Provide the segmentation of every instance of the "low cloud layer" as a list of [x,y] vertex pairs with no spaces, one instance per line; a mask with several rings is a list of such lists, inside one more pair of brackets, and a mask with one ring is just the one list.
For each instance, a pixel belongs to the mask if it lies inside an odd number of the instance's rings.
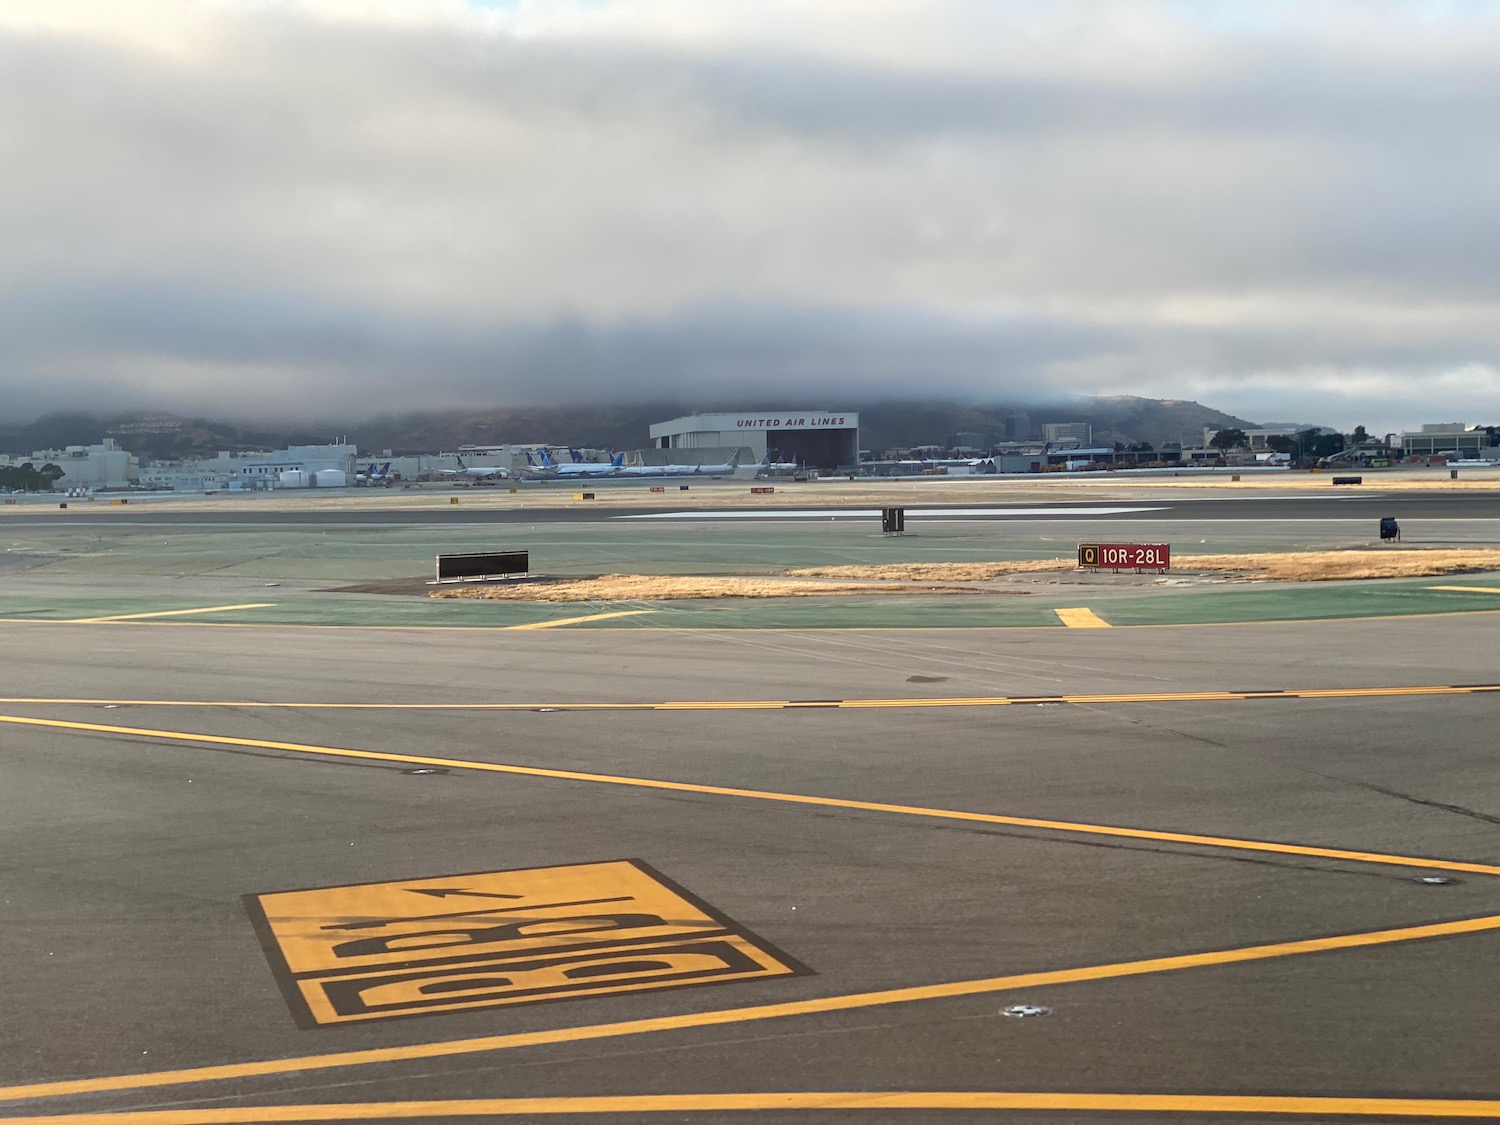
[[787,4],[625,0],[501,4],[23,0],[0,9],[0,412],[14,421],[51,408],[148,406],[262,417],[348,416],[414,407],[818,393],[827,402],[939,395],[994,401],[1091,393],[1193,397],[1243,416],[1394,428],[1437,419],[1489,420],[1500,378],[1496,120],[1500,118],[1500,17],[1488,6],[940,2]]

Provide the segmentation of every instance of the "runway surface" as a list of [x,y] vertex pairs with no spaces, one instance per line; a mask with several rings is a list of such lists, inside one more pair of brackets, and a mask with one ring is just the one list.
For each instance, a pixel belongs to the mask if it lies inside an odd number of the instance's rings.
[[11,993],[0,1018],[5,1113],[135,1123],[402,1118],[714,1121],[753,1109],[757,1120],[1001,1121],[1336,1120],[1358,1113],[1413,1119],[1500,1114],[1499,1018],[1486,988],[1500,944],[1500,784],[1492,764],[1497,695],[1452,688],[1497,679],[1488,617],[1266,626],[1249,631],[880,633],[473,633],[166,630],[93,624],[8,625],[0,636],[8,677],[0,727],[0,816]]
[[[906,504],[908,519],[1013,520],[1104,517],[1165,522],[1336,519],[1372,521],[1382,517],[1444,519],[1500,519],[1500,491],[1381,491],[1374,489],[1328,494],[1310,494],[1195,497],[1153,496],[1147,499],[984,504],[953,502]],[[33,505],[0,515],[0,526],[91,526],[101,522],[138,526],[247,527],[383,527],[399,525],[463,526],[467,525],[602,522],[640,518],[679,519],[682,515],[664,511],[660,505],[592,507],[558,497],[555,507],[444,506],[444,495],[434,495],[431,508],[369,508],[256,508],[248,502],[229,499],[222,510],[179,511],[167,500],[141,503],[129,509],[73,504],[65,511]],[[793,507],[747,508],[706,508],[687,513],[692,520],[735,519],[778,521],[802,518]],[[828,506],[811,493],[805,508],[833,518],[870,520],[880,513],[867,502]]]

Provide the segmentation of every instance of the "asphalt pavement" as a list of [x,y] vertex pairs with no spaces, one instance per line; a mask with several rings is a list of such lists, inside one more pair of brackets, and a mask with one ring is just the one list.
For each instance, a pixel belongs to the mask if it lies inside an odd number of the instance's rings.
[[1488,616],[1151,631],[470,633],[122,628],[104,624],[10,623],[0,635],[8,687],[0,727],[0,810],[9,996],[0,1011],[0,1099],[11,1116],[136,1110],[135,1122],[256,1120],[257,1106],[319,1106],[280,1119],[402,1117],[388,1102],[447,1102],[446,1120],[526,1119],[563,1110],[582,1120],[723,1120],[732,1094],[761,1097],[757,1120],[1209,1121],[1241,1098],[1234,1120],[1339,1119],[1363,1098],[1396,1117],[1428,1117],[1403,1099],[1469,1099],[1500,1108],[1500,1020],[1487,988],[1500,942],[1500,785],[1492,766],[1498,693],[1452,694],[1452,686],[1498,682]]
[[[1500,519],[1500,490],[1445,491],[1440,489],[1381,491],[1376,488],[1336,492],[1202,497],[1153,496],[1124,500],[967,503],[953,501],[906,505],[907,519],[1038,520],[1106,515],[1112,519],[1178,522],[1322,519],[1377,520],[1386,514],[1402,519]],[[0,516],[0,526],[88,526],[102,523],[154,527],[188,526],[206,528],[452,526],[524,523],[595,523],[640,518],[677,518],[660,505],[614,505],[595,507],[559,499],[556,505],[503,507],[454,505],[417,508],[378,507],[378,497],[367,506],[344,508],[263,508],[229,498],[221,510],[176,511],[171,500],[148,501],[130,509],[74,503],[66,510],[31,505]],[[694,521],[730,518],[777,522],[799,519],[796,507],[751,508],[704,508],[688,513]],[[868,520],[878,516],[879,500],[827,505],[810,492],[806,509],[815,509],[826,518]]]

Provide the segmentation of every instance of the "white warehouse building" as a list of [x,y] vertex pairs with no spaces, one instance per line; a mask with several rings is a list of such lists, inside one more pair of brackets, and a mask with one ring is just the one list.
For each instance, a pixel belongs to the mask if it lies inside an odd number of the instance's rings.
[[57,484],[57,488],[83,488],[124,489],[134,484],[138,473],[138,459],[120,447],[114,439],[106,438],[101,444],[68,446],[62,449],[38,450],[26,457],[0,455],[0,464],[16,466],[31,462],[37,470],[49,463],[57,465],[65,474]]
[[858,414],[853,412],[789,410],[774,412],[693,415],[651,425],[649,431],[653,447],[664,450],[686,449],[723,450],[749,448],[757,461],[771,452],[773,459],[829,471],[854,468],[859,462]]

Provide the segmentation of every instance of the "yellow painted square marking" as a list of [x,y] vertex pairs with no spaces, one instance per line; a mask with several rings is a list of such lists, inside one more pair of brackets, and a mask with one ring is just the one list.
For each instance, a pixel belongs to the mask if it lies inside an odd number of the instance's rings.
[[1053,610],[1064,625],[1070,628],[1110,628],[1110,624],[1098,616],[1091,610],[1085,607],[1077,608],[1060,608]]
[[638,860],[615,861],[249,895],[245,899],[288,1002],[304,1027],[801,974],[808,971]]

